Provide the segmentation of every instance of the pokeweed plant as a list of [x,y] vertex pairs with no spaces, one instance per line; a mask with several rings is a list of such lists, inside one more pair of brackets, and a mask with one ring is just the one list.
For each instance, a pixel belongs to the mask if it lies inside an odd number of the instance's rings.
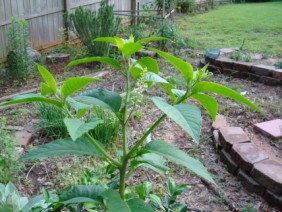
[[[109,211],[153,211],[152,207],[136,196],[129,199],[125,196],[126,181],[138,167],[143,166],[151,169],[161,174],[165,174],[169,169],[164,163],[165,159],[178,163],[205,180],[215,185],[215,182],[201,162],[189,156],[179,149],[163,140],[153,140],[146,144],[147,138],[167,116],[174,121],[187,133],[191,136],[194,142],[199,143],[201,132],[202,119],[200,110],[187,102],[187,99],[193,99],[199,102],[207,111],[214,121],[218,110],[217,100],[205,93],[213,93],[228,97],[249,106],[259,112],[263,113],[258,107],[241,95],[225,86],[204,80],[212,75],[207,70],[207,66],[195,72],[189,63],[167,53],[154,48],[146,48],[155,52],[176,68],[184,77],[186,84],[185,90],[178,90],[159,75],[159,67],[157,61],[150,57],[144,57],[138,60],[132,59],[133,55],[138,51],[145,48],[143,44],[153,41],[160,41],[166,39],[161,37],[151,37],[135,41],[132,35],[127,41],[117,37],[110,37],[96,38],[94,42],[108,42],[116,44],[123,57],[122,65],[114,59],[107,57],[90,57],[74,61],[67,65],[67,68],[84,63],[97,61],[108,64],[119,70],[125,79],[125,96],[123,102],[120,94],[103,90],[103,92],[96,92],[94,96],[73,95],[87,85],[97,80],[96,78],[78,77],[67,79],[59,88],[54,78],[49,71],[40,65],[36,65],[45,82],[40,84],[41,88],[41,94],[30,94],[18,96],[7,102],[0,103],[0,106],[33,102],[41,102],[51,104],[61,109],[65,115],[64,122],[71,138],[60,139],[41,146],[24,155],[21,160],[59,156],[69,154],[97,156],[109,164],[108,169],[110,173],[117,172],[119,180],[115,187],[111,186],[107,189],[98,186],[78,185],[71,187],[58,197],[62,205],[85,202],[103,203]],[[150,89],[153,85],[157,86],[169,96],[169,101],[159,97],[151,97],[152,101],[163,113],[137,141],[132,147],[128,147],[128,121],[138,101],[134,93],[142,94],[146,86]],[[91,112],[93,106],[99,106],[111,111],[118,117],[122,131],[122,150],[115,153],[107,151],[100,142],[93,138],[88,132],[104,121],[99,119],[86,122],[85,116]],[[133,77],[134,83],[130,82]]]

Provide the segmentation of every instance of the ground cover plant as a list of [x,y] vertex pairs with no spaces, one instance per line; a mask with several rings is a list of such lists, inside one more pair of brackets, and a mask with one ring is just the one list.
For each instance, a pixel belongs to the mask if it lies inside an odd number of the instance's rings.
[[[87,62],[97,61],[106,63],[119,70],[125,81],[125,95],[123,101],[120,94],[105,90],[95,93],[94,97],[83,95],[74,96],[74,94],[90,83],[95,82],[97,78],[77,77],[67,79],[60,88],[49,71],[39,64],[38,69],[45,82],[41,84],[41,94],[30,94],[18,96],[7,102],[2,102],[0,106],[4,106],[23,103],[36,102],[48,103],[57,107],[63,111],[65,115],[64,122],[71,138],[60,139],[41,146],[23,156],[22,160],[34,159],[71,154],[96,156],[108,163],[107,171],[112,177],[112,181],[105,186],[74,185],[66,189],[55,198],[50,196],[48,192],[44,190],[44,199],[50,208],[57,209],[65,207],[82,207],[81,203],[89,202],[93,203],[93,208],[101,208],[105,207],[110,211],[134,211],[138,208],[143,211],[153,211],[152,207],[143,200],[140,195],[133,192],[129,195],[126,191],[127,187],[126,182],[139,166],[144,166],[162,174],[166,173],[169,169],[164,162],[164,158],[178,163],[210,183],[215,183],[201,162],[189,156],[169,143],[161,140],[146,141],[149,136],[167,116],[174,121],[198,143],[200,139],[202,122],[200,109],[186,102],[188,98],[198,101],[207,111],[214,120],[217,113],[218,107],[216,99],[204,93],[215,93],[238,101],[262,113],[258,107],[236,92],[222,85],[204,80],[212,76],[205,68],[195,71],[190,64],[165,52],[152,48],[147,48],[157,53],[181,73],[186,83],[183,90],[178,90],[159,75],[159,68],[156,60],[149,57],[144,57],[138,60],[131,59],[133,55],[138,51],[144,48],[143,44],[153,41],[166,39],[158,37],[152,37],[137,41],[131,36],[129,40],[124,40],[118,37],[97,38],[93,41],[100,42],[110,42],[116,44],[124,60],[122,64],[112,58],[104,57],[91,57],[71,62],[67,68]],[[129,146],[128,135],[128,121],[138,103],[138,96],[142,96],[144,91],[153,86],[157,86],[167,94],[169,101],[159,97],[151,97],[152,101],[163,113],[133,145]],[[112,111],[120,121],[122,132],[122,149],[110,153],[102,144],[90,135],[89,131],[104,122],[100,118],[87,123],[84,118],[92,111],[93,105],[101,107]],[[184,190],[185,186],[176,187],[171,179],[168,184],[170,192],[169,199],[174,201],[178,193]],[[166,206],[168,212],[172,209],[185,209],[186,205],[174,203],[176,204],[155,205],[156,210]],[[154,202],[159,202],[157,198],[153,198]]]
[[236,4],[221,6],[213,10],[208,13],[202,14],[196,16],[178,15],[175,20],[179,24],[181,35],[188,35],[188,45],[194,48],[203,50],[209,48],[239,47],[245,38],[245,48],[252,52],[261,52],[267,54],[273,54],[278,56],[282,56],[282,49],[281,51],[282,39],[281,34],[282,28],[281,24],[282,20],[282,1],[277,1],[275,2],[243,4]]

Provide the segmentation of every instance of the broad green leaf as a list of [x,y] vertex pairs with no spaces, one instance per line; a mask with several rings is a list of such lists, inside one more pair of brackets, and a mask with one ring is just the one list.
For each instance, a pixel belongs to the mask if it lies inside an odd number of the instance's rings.
[[149,42],[154,41],[169,40],[169,39],[162,37],[157,37],[154,36],[146,38],[136,41],[138,42],[135,42],[140,44]]
[[131,161],[131,166],[135,168],[142,166],[151,169],[156,172],[162,175],[166,174],[169,170],[169,169],[166,165],[166,160],[161,156],[156,154],[150,153],[146,153],[148,154],[144,154],[140,157],[136,158],[136,159]]
[[134,37],[131,33],[129,40],[129,42],[134,43]]
[[200,110],[196,107],[192,105],[186,104],[180,104],[172,106],[165,102],[162,98],[156,97],[152,97],[152,99],[155,105],[161,110],[169,117],[173,120],[184,130],[192,137],[194,141],[198,143],[200,138],[202,121],[201,114]]
[[111,110],[114,111],[114,109],[110,106],[104,102],[96,98],[88,96],[78,96],[74,98],[76,100],[82,102],[86,104],[90,104],[94,106],[103,107]]
[[138,198],[133,198],[135,199],[131,199],[127,201],[127,203],[129,207],[132,212],[154,212],[153,208],[148,204],[146,203],[142,200]]
[[48,85],[44,83],[40,83],[41,93],[44,97],[45,96],[49,94],[53,94],[54,92]]
[[170,177],[168,178],[167,187],[170,194],[171,196],[174,192],[176,187],[175,182],[173,178]]
[[57,89],[57,85],[55,80],[53,76],[47,69],[42,66],[38,64],[36,64],[39,71],[41,75],[45,81],[48,86],[52,89],[53,93],[56,93]]
[[114,38],[118,47],[119,50],[122,51],[124,47],[125,42],[124,41],[123,39],[116,36]]
[[46,209],[48,207],[49,203],[46,203],[46,201],[44,197],[42,196],[44,195],[41,195],[37,196],[32,199],[22,208],[22,212],[28,212],[32,211],[33,207],[34,208],[40,207]]
[[177,89],[172,89],[172,93],[173,92],[175,96],[180,97],[185,95],[186,91]]
[[212,118],[214,120],[215,120],[218,110],[218,104],[216,99],[210,96],[204,94],[196,93],[198,94],[194,94],[190,97],[198,101],[208,112]]
[[179,164],[184,166],[199,176],[212,183],[215,184],[214,180],[211,177],[209,173],[206,169],[201,162],[193,158],[192,158],[185,153],[174,146],[161,140],[155,140],[157,141],[152,141],[145,146],[144,149],[148,151],[153,153],[158,154],[166,158]]
[[73,155],[88,155],[95,156],[93,155],[102,156],[100,152],[96,148],[94,144],[89,140],[86,138],[81,138],[74,141],[70,138],[65,138],[67,139],[62,139],[56,140],[50,143],[39,146],[38,148],[30,151],[26,154],[21,157],[20,160],[39,159],[49,157],[62,156],[70,154]]
[[165,211],[165,209],[162,204],[162,202],[160,198],[161,197],[156,196],[158,195],[150,194],[149,197],[150,200],[157,205],[164,211]]
[[137,52],[143,48],[143,46],[139,44],[135,43],[128,43],[124,44],[122,51],[122,53],[125,58]]
[[69,97],[66,99],[69,104],[70,104],[72,108],[74,108],[77,113],[77,117],[79,118],[83,116],[88,110],[92,108],[90,105],[79,102],[74,99],[74,98]]
[[191,186],[185,184],[181,184],[183,185],[178,186],[175,190],[173,194],[174,195],[179,195],[183,193],[186,189],[191,188]]
[[174,66],[181,72],[185,79],[188,84],[193,78],[194,73],[193,72],[193,67],[188,63],[174,56],[167,53],[154,48],[147,48],[157,53],[162,57],[167,60],[170,64]]
[[71,137],[74,141],[86,133],[95,128],[98,124],[103,123],[103,120],[99,120],[92,122],[85,123],[79,119],[71,118],[65,118],[64,121],[65,124]]
[[154,59],[150,57],[144,57],[140,59],[136,62],[139,64],[144,68],[145,67],[147,67],[147,71],[152,72],[156,74],[160,73],[159,72],[158,62]]
[[169,95],[171,102],[175,103],[176,101],[176,97],[174,93],[171,91],[173,90],[170,85],[172,84],[157,84],[158,86],[159,87],[165,92]]
[[114,67],[114,68],[118,68],[116,69],[121,70],[121,66],[118,61],[117,61],[114,59],[107,57],[87,57],[82,59],[76,60],[75,60],[69,63],[66,67],[66,68],[73,67],[73,66],[85,63],[94,62],[100,62],[105,63]]
[[133,65],[130,69],[130,72],[134,80],[135,80],[139,79],[142,75],[143,69],[142,67],[138,66],[138,64],[134,66]]
[[109,212],[131,212],[130,208],[129,207],[121,198],[118,192],[114,190],[106,190],[100,195],[102,196],[104,200],[104,204],[105,204]]
[[148,82],[163,83],[169,84],[167,81],[158,75],[152,72],[148,72],[145,77],[144,80]]
[[48,103],[58,107],[61,108],[63,107],[61,102],[48,98],[47,98],[40,94],[26,94],[24,95],[20,95],[13,98],[9,101],[0,103],[0,107],[2,106],[6,106],[11,105],[24,103],[37,102]]
[[218,94],[224,96],[228,97],[244,104],[250,107],[263,114],[265,113],[256,106],[256,105],[251,102],[246,98],[235,91],[229,88],[219,84],[211,82],[203,81],[198,83],[194,86],[193,91],[194,94],[204,92],[209,92]]
[[107,89],[103,88],[97,88],[99,89],[94,89],[87,91],[84,92],[79,95],[82,96],[89,96],[95,98],[96,98],[102,101],[111,107],[116,112],[118,112],[120,108],[122,103],[122,99],[120,95],[119,94],[115,92],[109,91]]
[[96,38],[92,41],[97,42],[108,42],[116,44],[116,39],[113,37],[99,37],[101,38]]
[[65,204],[79,203],[82,202],[99,202],[100,200],[99,196],[105,191],[105,188],[101,186],[85,185],[73,185],[68,189],[62,192],[59,196],[59,200]]
[[66,98],[72,94],[78,91],[90,83],[99,79],[95,78],[79,77],[78,77],[74,78],[70,78],[64,82],[62,86],[61,91],[65,98]]
[[140,199],[145,200],[145,199],[149,194],[152,188],[152,186],[151,182],[144,181],[146,182],[143,182],[140,184],[136,186],[135,185],[135,190],[138,195]]

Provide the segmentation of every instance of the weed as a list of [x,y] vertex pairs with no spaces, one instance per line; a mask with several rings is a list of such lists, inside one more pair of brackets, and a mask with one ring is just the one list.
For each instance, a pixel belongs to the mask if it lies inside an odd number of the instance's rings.
[[38,112],[40,120],[40,122],[36,124],[36,127],[41,130],[42,133],[47,136],[55,139],[62,138],[63,138],[68,134],[67,129],[65,125],[63,120],[65,116],[61,109],[58,108],[52,105],[41,103],[36,104],[36,106]]
[[20,169],[19,163],[16,160],[16,150],[14,146],[14,139],[10,134],[8,131],[4,130],[6,123],[5,119],[1,119],[0,122],[0,173],[0,182],[5,183],[6,183],[11,179],[16,180],[15,175]]
[[275,68],[276,67],[280,69],[282,69],[282,60],[279,61],[279,62],[275,64]]

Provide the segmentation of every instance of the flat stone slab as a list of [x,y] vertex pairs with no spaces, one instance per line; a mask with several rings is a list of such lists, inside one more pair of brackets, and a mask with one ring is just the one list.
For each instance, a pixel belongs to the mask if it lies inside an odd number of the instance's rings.
[[218,114],[220,115],[217,115],[215,120],[212,124],[212,129],[214,130],[218,130],[222,127],[227,127],[228,125],[227,121],[225,116]]
[[14,135],[16,139],[16,143],[21,146],[25,148],[27,147],[32,140],[32,133],[30,133],[22,131],[18,131],[14,133]]
[[251,173],[254,178],[260,183],[268,189],[274,193],[282,195],[282,164],[276,161],[272,160],[267,160],[254,164],[254,167]]
[[11,125],[7,126],[3,129],[14,131],[20,131],[24,130],[24,127],[18,126],[9,126]]
[[277,79],[282,80],[282,69],[277,69],[273,71],[273,77]]
[[281,139],[282,137],[282,119],[276,119],[274,120],[273,120],[256,124],[254,126],[255,130],[261,132],[261,133],[274,139]]
[[240,71],[241,72],[249,72],[251,71],[251,67],[255,64],[252,63],[237,61],[235,62],[234,63],[233,69],[236,70]]
[[273,71],[275,70],[275,67],[274,66],[262,65],[254,65],[253,67],[252,65],[251,71],[256,74],[264,76],[271,76]]
[[276,195],[270,191],[268,190],[266,190],[264,196],[265,200],[272,206],[277,207],[282,210],[282,196],[278,195]]
[[229,58],[223,57],[219,57],[221,58],[217,58],[215,63],[216,65],[221,67],[223,69],[232,69],[234,64],[234,60],[233,60]]
[[265,189],[264,187],[257,182],[249,175],[242,170],[240,169],[237,176],[238,178],[246,189],[251,192],[258,193],[256,194],[262,195]]
[[236,175],[238,170],[238,166],[231,157],[229,153],[228,154],[225,150],[221,150],[221,156],[220,154],[221,161],[227,165],[227,168],[228,172],[233,173],[231,174]]
[[243,143],[239,144],[234,144],[231,150],[231,155],[234,161],[238,164],[240,168],[244,170],[244,171],[251,172],[252,169],[254,164],[261,161],[268,159],[268,156],[255,145],[256,144],[250,143]]
[[233,145],[239,143],[243,143],[250,142],[250,141],[249,137],[245,134],[242,128],[238,127],[221,127],[219,130],[219,138],[222,145],[227,152],[231,152],[230,151]]

